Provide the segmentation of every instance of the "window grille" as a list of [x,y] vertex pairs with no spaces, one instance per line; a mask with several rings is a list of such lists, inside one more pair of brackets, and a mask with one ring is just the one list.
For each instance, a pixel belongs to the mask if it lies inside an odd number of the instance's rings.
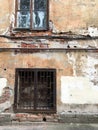
[[54,69],[16,69],[16,75],[15,92],[15,99],[14,103],[15,111],[18,112],[33,112],[31,113],[38,112],[55,113],[56,111],[56,70]]

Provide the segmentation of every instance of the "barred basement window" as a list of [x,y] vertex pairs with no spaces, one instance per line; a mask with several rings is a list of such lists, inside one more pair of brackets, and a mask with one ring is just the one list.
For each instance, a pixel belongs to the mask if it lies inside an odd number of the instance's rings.
[[40,113],[55,113],[56,111],[56,70],[54,69],[16,69],[16,76],[15,95],[14,108],[15,112],[23,112]]
[[48,0],[16,0],[16,28],[23,29],[39,30],[47,30],[48,28]]

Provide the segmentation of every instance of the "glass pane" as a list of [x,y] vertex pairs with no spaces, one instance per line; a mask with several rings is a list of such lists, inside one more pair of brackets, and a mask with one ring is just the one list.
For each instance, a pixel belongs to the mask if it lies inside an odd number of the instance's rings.
[[19,0],[19,8],[17,9],[24,10],[29,10],[30,8],[30,0]]
[[34,10],[45,10],[47,6],[47,0],[34,0]]
[[42,11],[34,11],[33,14],[33,28],[38,29],[40,29],[43,28],[41,29],[46,28],[46,12]]
[[22,12],[18,12],[17,15],[17,27],[20,28],[29,28],[30,26],[30,13],[26,11],[20,11]]

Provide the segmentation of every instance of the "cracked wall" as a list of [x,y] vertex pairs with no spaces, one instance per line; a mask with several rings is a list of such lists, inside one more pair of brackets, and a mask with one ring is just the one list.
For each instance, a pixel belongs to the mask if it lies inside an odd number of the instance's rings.
[[[97,94],[98,90],[98,38],[96,38],[98,35],[98,20],[97,16],[98,8],[98,1],[96,0],[49,0],[49,30],[47,31],[36,32],[30,31],[18,31],[14,30],[15,28],[15,0],[5,0],[0,3],[0,9],[3,11],[0,14],[0,56],[0,82],[2,82],[0,85],[0,112],[13,112],[14,95],[15,81],[15,68],[55,68],[57,72],[56,81],[57,79],[57,84],[56,89],[57,93],[56,97],[57,105],[57,113],[72,111],[75,112],[98,112],[97,108],[98,104],[98,98]],[[38,37],[34,39],[34,36],[45,36],[45,38]],[[46,49],[48,50],[42,51],[37,49]],[[23,48],[25,48],[25,51],[19,51]],[[50,36],[58,37],[54,39]],[[31,52],[28,51],[28,49],[32,49]],[[47,38],[48,35],[51,38]],[[66,38],[60,38],[64,36]],[[54,49],[52,51],[48,49]],[[62,48],[58,51],[56,50]],[[32,51],[33,49],[36,51]],[[8,48],[5,50],[3,49]],[[4,79],[4,81],[1,80]]]
[[[3,87],[2,85],[1,96],[1,102],[2,100],[4,101],[0,103],[3,108],[1,106],[1,112],[3,112],[7,110],[9,112],[13,112],[14,97],[15,79],[15,69],[18,68],[55,68],[57,72],[56,78],[57,82],[56,86],[57,98],[56,96],[57,106],[57,113],[61,113],[62,111],[69,112],[67,111],[78,112],[98,112],[97,108],[98,100],[97,102],[98,97],[97,95],[98,79],[97,81],[98,73],[98,50],[82,50],[84,49],[94,48],[96,49],[98,46],[98,41],[97,39],[87,40],[81,40],[51,39],[30,39],[28,42],[28,39],[24,40],[12,40],[5,38],[0,38],[0,48],[1,46],[0,53],[0,77],[4,78],[7,82],[7,84]],[[7,96],[3,96],[4,94],[2,90],[6,88],[7,86],[9,88],[8,91],[11,90],[12,95],[11,93],[6,99],[2,99]],[[21,48],[29,49],[31,48],[36,50],[34,51],[29,52],[25,50],[21,52],[16,48]],[[51,48],[55,50],[50,51],[48,50],[45,51],[37,50],[37,48],[41,49],[47,49]],[[66,50],[62,50],[58,51],[56,49],[60,49],[58,48],[62,48]],[[2,50],[7,47],[7,48],[6,52]],[[14,48],[14,50],[9,50],[10,48]],[[83,49],[81,50],[77,50],[79,49]]]
[[[7,82],[7,87],[8,85],[12,92],[12,95],[8,101],[10,101],[11,108],[9,110],[11,113],[13,102],[14,104],[14,97],[15,77],[15,69],[18,68],[55,68],[57,72],[56,81],[57,79],[57,84],[56,88],[57,94],[56,100],[57,98],[57,111],[58,113],[64,111],[68,112],[68,111],[87,112],[98,112],[97,110],[98,98],[97,94],[98,90],[98,83],[97,79],[98,75],[98,52],[92,51],[70,51],[66,50],[62,51],[57,51],[57,53],[54,49],[53,51],[47,51],[43,52],[43,51],[28,53],[22,52],[17,52],[13,51],[5,52],[1,51],[0,54],[0,77],[6,78]],[[69,45],[70,41],[66,41],[64,44],[60,44],[63,47]],[[75,41],[74,44],[80,44],[82,45],[84,41]],[[21,44],[15,44],[9,43],[9,46],[17,46]],[[53,45],[53,41],[51,42],[47,40],[50,43],[49,46]],[[90,44],[89,39],[87,42],[86,40],[86,45],[88,44],[89,45]],[[56,43],[54,41],[54,47],[55,45],[60,43],[56,41]],[[5,100],[4,103],[6,103]],[[76,106],[79,105],[78,107]],[[80,106],[83,105],[82,107]]]
[[[73,32],[73,33],[86,35],[89,34],[92,36],[98,36],[98,21],[97,17],[98,7],[98,1],[96,0],[72,0],[74,1],[68,0],[49,0],[49,16],[50,26],[50,30],[55,33],[66,32]],[[5,0],[0,3],[0,7],[2,11],[2,12],[0,15],[0,34],[9,34],[9,33],[15,26],[14,27],[15,19],[15,0]],[[4,5],[6,6],[3,6]]]

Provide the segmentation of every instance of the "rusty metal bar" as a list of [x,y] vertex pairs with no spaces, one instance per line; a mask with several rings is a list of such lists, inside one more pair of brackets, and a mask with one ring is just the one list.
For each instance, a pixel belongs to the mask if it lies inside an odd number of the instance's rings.
[[[30,39],[59,39],[72,40],[94,40],[98,39],[98,36],[92,37],[88,35],[84,36],[86,35],[66,35],[66,34],[63,36],[62,36],[58,34],[59,35],[45,35],[33,36],[14,36],[0,35],[0,37],[2,37],[15,40],[19,40],[23,39],[21,40]],[[31,31],[28,29],[21,29],[21,33],[23,31]],[[20,29],[15,29],[15,31],[20,31]],[[48,33],[46,31],[43,31],[44,34],[46,32],[46,34]]]
[[30,53],[34,52],[47,51],[51,51],[49,52],[54,51],[89,51],[98,52],[98,48],[0,48],[0,52],[6,52],[10,51],[8,52],[13,51],[17,53],[21,52],[22,53]]
[[[55,113],[56,111],[56,69],[52,69],[42,68],[44,69],[38,68],[33,69],[31,68],[17,68],[16,71],[16,80],[15,85],[16,83],[15,90],[15,95],[14,108],[15,112],[27,112],[40,113],[38,112],[47,113]],[[34,85],[34,91],[32,91],[32,85]],[[31,98],[31,92],[34,96],[34,98]],[[32,102],[34,102],[34,107],[32,107]],[[34,76],[30,74],[30,73],[34,74]],[[32,84],[32,81],[34,81],[34,84]]]

